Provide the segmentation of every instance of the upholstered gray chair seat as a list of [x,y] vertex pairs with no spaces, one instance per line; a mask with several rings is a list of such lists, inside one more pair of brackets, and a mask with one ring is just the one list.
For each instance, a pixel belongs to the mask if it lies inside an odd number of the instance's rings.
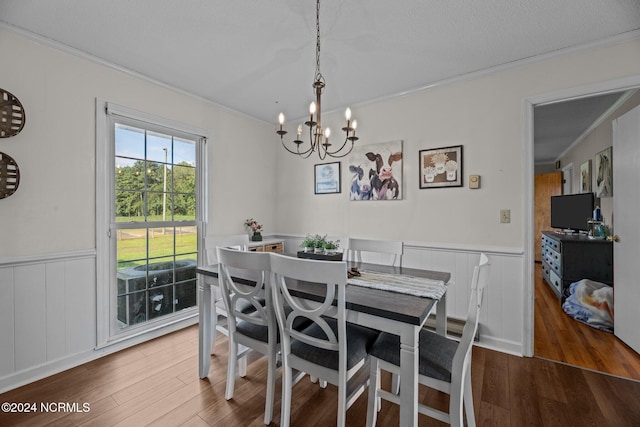
[[[451,382],[451,371],[453,358],[458,347],[458,342],[426,330],[422,330],[419,335],[419,373],[426,376],[448,382]],[[400,366],[400,341],[399,336],[387,333],[381,333],[370,349],[370,354],[389,363]]]
[[[346,324],[347,337],[347,369],[351,369],[356,364],[366,357],[369,349],[378,335],[378,332],[371,329],[348,323]],[[325,350],[294,340],[291,344],[291,353],[301,358],[311,362],[337,371],[339,367],[339,356],[337,351]],[[315,323],[303,330],[305,333],[316,338],[321,338],[326,339],[326,335],[319,325]],[[337,320],[330,318],[325,318],[327,322],[337,336]]]

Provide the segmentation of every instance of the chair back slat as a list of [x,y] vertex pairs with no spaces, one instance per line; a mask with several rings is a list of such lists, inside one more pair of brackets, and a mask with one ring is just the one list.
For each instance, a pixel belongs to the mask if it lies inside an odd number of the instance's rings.
[[394,266],[401,266],[404,247],[403,241],[376,240],[355,238],[350,238],[348,243],[347,260],[355,262],[362,262],[362,253],[378,254],[382,257],[381,263]]

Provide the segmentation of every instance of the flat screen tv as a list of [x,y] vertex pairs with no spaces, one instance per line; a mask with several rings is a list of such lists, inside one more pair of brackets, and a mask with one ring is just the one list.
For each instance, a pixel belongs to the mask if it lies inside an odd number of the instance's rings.
[[588,220],[592,217],[594,208],[594,193],[582,193],[580,194],[564,195],[551,197],[551,227],[570,231],[588,231]]

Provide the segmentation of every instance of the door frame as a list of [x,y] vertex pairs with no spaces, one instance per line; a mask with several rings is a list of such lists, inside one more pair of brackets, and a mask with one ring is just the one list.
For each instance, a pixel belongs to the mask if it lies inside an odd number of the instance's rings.
[[640,87],[640,74],[633,76],[586,85],[555,92],[533,96],[524,99],[522,108],[523,120],[523,147],[524,151],[523,180],[525,187],[524,198],[524,234],[523,238],[524,244],[523,276],[524,291],[523,348],[523,356],[533,357],[534,353],[534,293],[535,252],[533,246],[536,239],[533,235],[534,225],[534,146],[534,107],[538,105],[560,102],[596,95],[622,91]]

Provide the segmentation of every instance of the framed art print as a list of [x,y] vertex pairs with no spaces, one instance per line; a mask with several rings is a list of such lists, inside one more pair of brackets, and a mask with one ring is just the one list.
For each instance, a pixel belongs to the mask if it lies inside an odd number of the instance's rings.
[[459,187],[463,186],[462,176],[463,170],[462,145],[433,149],[428,149],[419,151],[419,189],[450,187]]
[[609,147],[597,153],[595,157],[595,179],[596,187],[595,189],[596,197],[600,198],[613,196],[613,176],[612,153],[612,147]]
[[403,196],[402,159],[403,159],[402,140],[398,140],[384,143],[356,146],[350,154],[348,160],[348,165],[350,177],[349,188],[349,199],[353,201],[402,200]]
[[315,194],[329,194],[340,193],[341,189],[341,181],[340,183],[341,173],[340,162],[333,162],[335,163],[316,164],[314,168],[314,182]]

